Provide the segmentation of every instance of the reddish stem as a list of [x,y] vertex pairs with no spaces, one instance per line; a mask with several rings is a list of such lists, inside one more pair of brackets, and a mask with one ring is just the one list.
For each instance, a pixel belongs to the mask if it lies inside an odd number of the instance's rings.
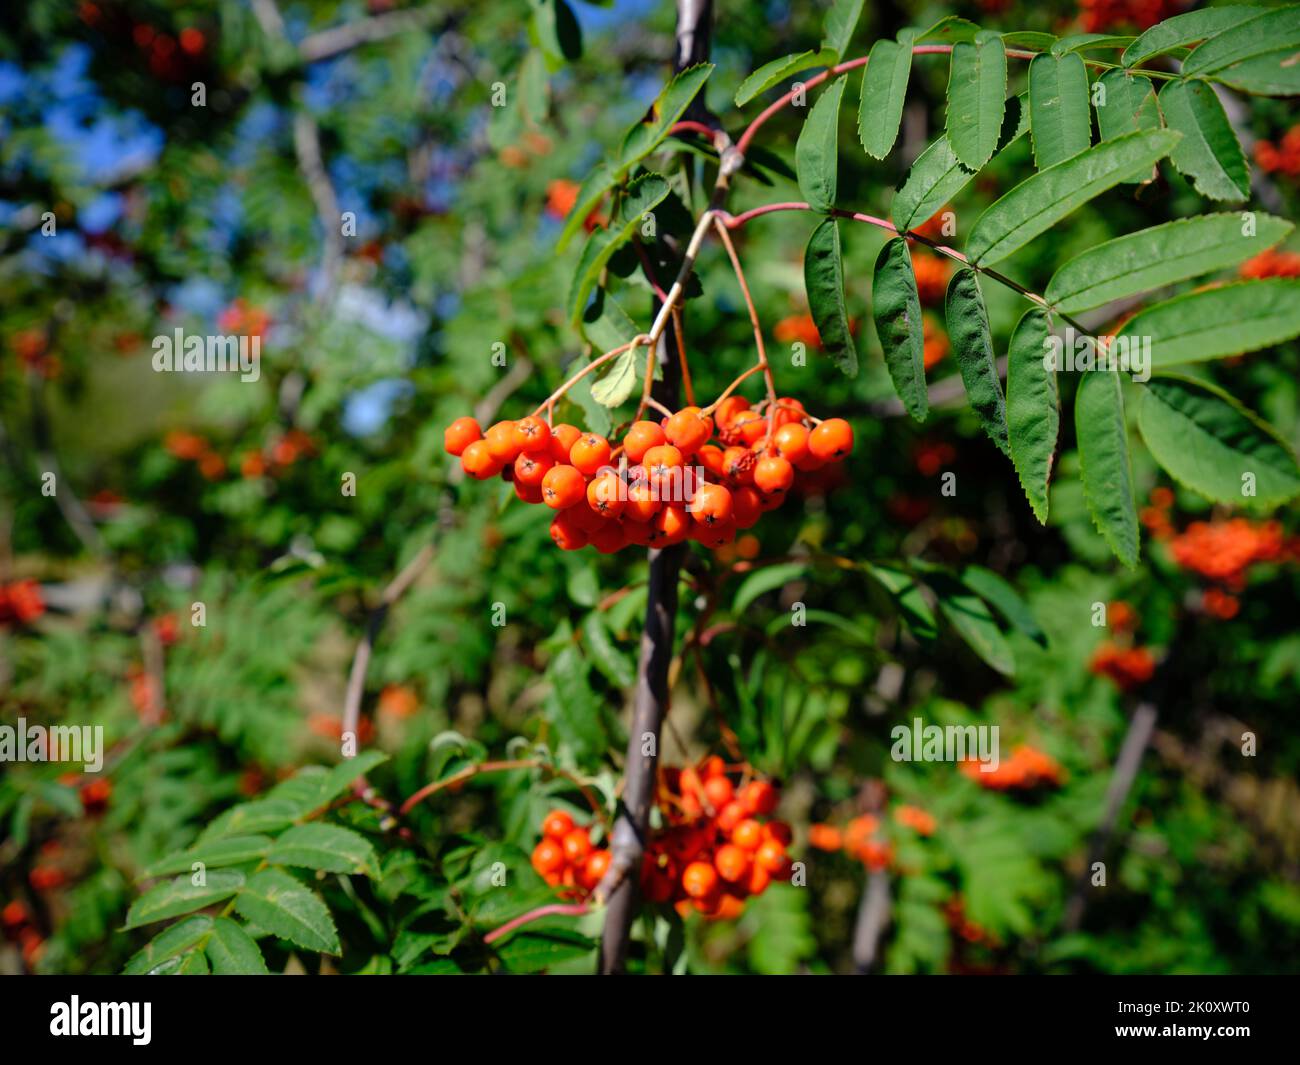
[[[755,118],[736,143],[736,148],[740,154],[744,154],[758,129],[792,101],[797,91],[807,91],[836,75],[866,65],[869,57],[864,56],[841,63],[822,72],[801,83],[800,90],[793,90],[777,100]],[[953,45],[919,45],[912,47],[913,55],[924,54],[946,54],[952,51]],[[1006,55],[1012,58],[1031,58],[1039,53],[1008,49]]]
[[566,904],[558,903],[545,905],[511,920],[488,933],[484,937],[484,942],[490,944],[503,937],[518,927],[546,916],[580,916],[589,912],[589,903]]
[[714,139],[718,131],[698,121],[682,120],[670,127],[669,136],[684,132],[693,132]]

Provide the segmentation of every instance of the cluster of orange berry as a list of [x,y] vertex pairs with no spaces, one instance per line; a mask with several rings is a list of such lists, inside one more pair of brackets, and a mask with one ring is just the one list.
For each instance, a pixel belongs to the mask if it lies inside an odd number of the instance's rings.
[[[305,431],[290,428],[264,451],[251,450],[244,453],[240,460],[240,473],[246,479],[254,479],[281,472],[303,457],[313,455],[316,450],[315,442]],[[224,477],[227,471],[226,460],[213,449],[205,438],[198,434],[173,430],[164,437],[164,448],[177,459],[195,462],[201,475],[207,480],[214,481]]]
[[659,777],[658,802],[665,826],[654,834],[647,848],[642,873],[642,892],[650,902],[673,905],[683,917],[694,911],[711,918],[733,919],[743,912],[745,898],[763,893],[774,879],[788,877],[791,866],[787,851],[793,835],[787,823],[769,818],[779,803],[779,793],[771,782],[757,778],[735,786],[722,759],[715,754],[696,766],[664,768]]
[[1110,678],[1121,690],[1129,691],[1149,681],[1155,672],[1156,660],[1151,650],[1143,646],[1122,647],[1108,640],[1098,646],[1089,662],[1089,670],[1094,674]]
[[799,473],[809,473],[846,457],[853,447],[853,431],[844,419],[811,420],[798,400],[783,398],[765,415],[740,396],[729,396],[708,411],[691,405],[659,421],[636,421],[616,447],[604,437],[566,424],[552,425],[536,415],[492,425],[485,434],[473,418],[460,417],[444,431],[445,450],[459,458],[465,474],[480,480],[500,475],[513,483],[517,497],[527,503],[542,503],[557,511],[550,528],[552,540],[564,551],[591,545],[604,554],[629,546],[664,547],[690,538],[714,549],[734,541],[737,530],[753,527],[763,512],[781,506]]
[[[843,829],[824,823],[812,824],[809,831],[809,842],[811,846],[827,852],[843,851],[872,871],[880,871],[890,867],[894,858],[894,844],[881,835],[882,826],[879,818],[871,814],[862,814],[850,820]],[[925,837],[932,835],[938,826],[934,816],[918,807],[900,803],[893,811],[894,820]]]
[[543,837],[532,852],[531,864],[549,885],[562,887],[566,896],[581,897],[595,888],[608,870],[611,856],[607,849],[593,847],[589,827],[578,826],[567,812],[555,809],[547,815],[542,824]]
[[[745,898],[765,891],[774,878],[788,875],[791,866],[786,852],[793,834],[786,823],[768,818],[778,803],[777,789],[766,780],[752,780],[737,787],[721,758],[712,755],[699,766],[661,769],[656,800],[663,821],[648,840],[640,880],[643,896],[653,904],[674,905],[683,917],[694,911],[713,918],[735,918],[742,912]],[[532,852],[532,865],[549,885],[561,887],[565,896],[580,898],[593,891],[610,867],[610,851],[593,845],[589,827],[577,826],[566,811],[551,811],[542,824],[543,837]]]
[[989,790],[1028,790],[1041,786],[1057,787],[1061,784],[1064,773],[1058,762],[1049,755],[1028,745],[1018,745],[1011,753],[1010,757],[1000,761],[996,769],[986,772],[982,763],[977,760],[965,760],[960,767],[962,773]]
[[1210,579],[1221,581],[1237,589],[1243,585],[1245,572],[1252,564],[1278,560],[1283,557],[1286,544],[1280,523],[1273,521],[1255,524],[1244,518],[1235,518],[1224,521],[1195,521],[1170,541],[1170,549],[1176,564]]
[[34,580],[26,579],[0,586],[0,625],[9,624],[25,625],[30,623],[43,615],[46,608],[39,584]]
[[1300,277],[1300,253],[1275,249],[1269,249],[1243,263],[1239,269],[1239,273],[1243,278],[1258,279],[1273,277]]
[[1262,139],[1254,144],[1254,157],[1261,169],[1267,172],[1279,172],[1291,177],[1300,177],[1300,124],[1290,128],[1276,144]]

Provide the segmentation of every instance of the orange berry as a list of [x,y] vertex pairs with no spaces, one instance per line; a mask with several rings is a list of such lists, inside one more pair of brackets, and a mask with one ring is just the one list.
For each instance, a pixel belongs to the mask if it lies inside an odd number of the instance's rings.
[[540,841],[533,850],[531,860],[533,868],[542,876],[559,872],[565,864],[565,855],[561,845],[554,840],[548,838]]
[[788,460],[777,455],[767,455],[759,460],[754,470],[754,485],[768,495],[775,495],[787,491],[794,481],[794,469]]
[[827,851],[839,851],[843,846],[843,836],[839,829],[827,824],[812,824],[809,829],[808,844],[817,849]]
[[714,859],[714,865],[722,879],[731,882],[737,882],[746,877],[751,866],[752,859],[750,853],[735,844],[725,844],[717,849]]
[[751,818],[745,818],[735,825],[731,832],[731,841],[738,846],[746,850],[757,850],[763,841],[763,827],[758,821]]
[[514,483],[540,487],[545,475],[556,463],[549,452],[523,452],[514,460]]
[[713,415],[716,426],[723,429],[728,428],[733,424],[741,412],[750,409],[749,400],[742,396],[732,395],[718,403]]
[[642,459],[649,481],[653,485],[669,485],[673,479],[680,481],[681,475],[672,472],[683,468],[684,457],[680,449],[672,445],[664,444],[648,449]]
[[772,874],[755,861],[751,867],[748,877],[743,885],[749,895],[757,895],[765,891],[771,882]]
[[724,453],[722,449],[715,445],[707,444],[697,450],[695,457],[698,461],[712,477],[719,480],[725,477],[725,473],[723,457]]
[[784,458],[793,465],[810,455],[809,446],[810,432],[801,422],[792,422],[780,426],[773,435],[773,445],[778,455]]
[[589,534],[589,543],[597,549],[601,554],[611,554],[617,552],[627,545],[625,530],[620,522],[611,520],[603,523],[600,527]]
[[719,810],[731,802],[734,796],[734,785],[724,776],[714,776],[707,779],[704,784],[704,794],[708,801],[715,809]]
[[849,424],[844,419],[835,418],[824,421],[815,427],[809,437],[809,449],[814,457],[828,461],[841,460],[851,452],[853,444],[853,433]]
[[746,411],[738,416],[732,424],[731,429],[732,433],[738,435],[746,446],[751,446],[765,438],[767,430],[767,419],[755,411]]
[[762,780],[755,780],[746,785],[741,791],[739,798],[742,803],[750,814],[764,816],[769,814],[776,808],[779,797],[775,788],[770,782]]
[[522,451],[527,452],[534,452],[545,451],[549,449],[551,438],[551,428],[542,418],[535,416],[528,416],[516,422],[516,429],[522,442]]
[[477,440],[468,444],[460,455],[462,469],[468,476],[481,480],[489,479],[500,473],[504,463],[493,455],[489,443],[485,440]]
[[576,525],[571,516],[574,512],[570,510],[558,514],[551,522],[549,531],[552,541],[562,550],[569,551],[578,550],[587,545],[588,541],[588,534]]
[[544,836],[556,841],[561,840],[576,826],[570,814],[562,810],[554,810],[547,814],[542,823],[542,832]]
[[457,457],[461,456],[468,445],[482,438],[482,432],[476,420],[471,417],[460,417],[453,422],[444,430],[444,445],[447,452]]
[[779,428],[785,425],[799,423],[806,414],[802,404],[799,400],[789,397],[777,397],[777,407],[774,417],[774,425]]
[[733,513],[733,519],[736,526],[741,529],[748,529],[756,523],[762,511],[762,499],[757,490],[748,486],[737,487],[732,493]]
[[718,890],[718,873],[713,866],[703,861],[694,861],[687,865],[682,875],[681,885],[686,895],[693,899],[704,899]]
[[594,889],[601,881],[605,875],[611,863],[611,856],[608,850],[602,849],[593,851],[587,858],[578,876],[579,884],[589,890]]
[[793,837],[792,829],[785,821],[768,821],[761,827],[764,840],[774,840],[784,848],[788,847]]
[[646,481],[642,480],[631,484],[627,492],[627,499],[624,511],[624,517],[640,522],[649,523],[660,509],[661,505],[650,485]]
[[549,446],[549,452],[557,463],[568,463],[571,448],[582,436],[581,431],[572,425],[564,423],[551,427],[551,436]]
[[542,481],[543,501],[555,510],[563,510],[575,505],[585,497],[586,483],[581,473],[573,466],[557,464],[547,471]]
[[603,517],[612,518],[619,516],[626,507],[626,487],[616,471],[607,470],[595,476],[586,486],[586,496],[589,506]]
[[598,529],[607,524],[607,520],[600,514],[585,504],[585,486],[584,484],[583,495],[584,502],[571,508],[567,513],[571,513],[576,527],[582,530],[588,537]]
[[570,463],[584,475],[592,476],[609,463],[611,449],[607,439],[597,434],[589,433],[584,435],[571,447],[569,459]]
[[768,839],[761,843],[754,855],[754,863],[771,874],[780,874],[786,867],[788,861],[785,853],[785,849],[778,841]]
[[483,436],[493,457],[503,464],[513,462],[523,448],[524,439],[514,422],[502,421],[491,426]]
[[732,494],[725,486],[714,484],[703,484],[697,488],[689,506],[689,510],[696,522],[709,526],[728,523],[732,517],[733,509]]
[[630,462],[641,463],[645,454],[649,449],[666,443],[666,437],[661,426],[653,422],[639,420],[632,425],[624,439],[624,449]]
[[714,754],[706,757],[699,767],[699,775],[705,779],[717,777],[722,777],[726,775],[726,762],[718,755]]
[[579,865],[584,862],[592,850],[589,834],[587,828],[575,827],[563,836],[561,843],[565,859],[570,865]]
[[664,433],[668,442],[677,447],[685,454],[691,454],[704,445],[712,435],[714,426],[712,418],[704,414],[699,407],[690,406],[669,417],[664,426]]
[[676,503],[668,503],[663,505],[654,518],[652,524],[653,533],[650,546],[661,547],[680,542],[686,538],[691,526],[691,520],[684,506]]
[[517,477],[512,481],[516,497],[527,504],[539,504],[543,502],[540,484],[532,485],[521,483]]
[[714,822],[719,831],[731,834],[746,817],[746,812],[739,802],[733,800],[721,806]]

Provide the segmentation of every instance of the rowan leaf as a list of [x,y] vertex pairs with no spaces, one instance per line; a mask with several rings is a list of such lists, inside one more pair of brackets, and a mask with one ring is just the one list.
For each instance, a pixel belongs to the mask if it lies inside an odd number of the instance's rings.
[[794,75],[808,69],[833,65],[838,57],[832,52],[823,49],[816,51],[806,51],[785,56],[768,62],[749,75],[741,84],[734,97],[735,106],[743,107],[757,96]]
[[268,970],[258,945],[243,927],[227,917],[218,917],[206,944],[205,951],[214,973],[224,975],[268,975]]
[[913,31],[903,30],[896,41],[881,38],[873,45],[863,75],[858,121],[859,138],[866,153],[878,159],[884,159],[892,149],[898,135],[911,70]]
[[269,864],[298,866],[335,873],[360,873],[373,874],[377,868],[374,850],[369,841],[355,831],[336,825],[314,822],[291,827],[278,838],[265,859]]
[[1171,164],[1192,181],[1197,191],[1206,197],[1229,201],[1246,200],[1250,194],[1249,172],[1245,156],[1221,102],[1211,85],[1200,81],[1171,81],[1159,92],[1159,103],[1168,127],[1182,134],[1182,139],[1170,153]]
[[850,329],[845,301],[841,245],[837,218],[829,218],[822,221],[810,236],[805,252],[804,263],[805,283],[811,315],[822,339],[823,348],[845,375],[852,377],[858,373],[857,355]]
[[832,52],[838,57],[843,57],[850,44],[854,32],[860,19],[865,0],[835,0],[824,19],[824,39],[821,46],[824,51]]
[[966,251],[974,263],[990,265],[1004,259],[1091,199],[1125,179],[1143,174],[1178,143],[1179,134],[1167,129],[1129,134],[1097,145],[1080,154],[1037,173],[1012,189],[983,212],[970,232]]
[[1182,73],[1187,76],[1212,74],[1232,65],[1284,49],[1300,49],[1300,5],[1290,5],[1282,7],[1265,10],[1222,31],[1193,51],[1184,63]]
[[1258,7],[1234,5],[1208,8],[1189,12],[1163,20],[1141,34],[1125,50],[1120,59],[1124,66],[1131,67],[1157,56],[1212,37],[1242,22],[1255,17],[1266,9]]
[[[1096,110],[1100,138],[1104,141],[1113,140],[1128,133],[1161,128],[1162,123],[1151,78],[1134,74],[1114,68],[1105,72],[1098,81],[1101,93]],[[1127,180],[1140,181],[1149,178],[1150,173]]]
[[1128,440],[1119,375],[1108,371],[1090,371],[1083,374],[1075,399],[1075,422],[1081,474],[1086,504],[1095,524],[1112,551],[1126,566],[1133,567],[1138,561],[1139,533],[1130,466]]
[[1012,461],[1029,504],[1040,523],[1046,523],[1049,506],[1048,492],[1059,434],[1060,409],[1056,370],[1048,368],[1045,358],[1051,323],[1048,313],[1043,308],[1029,308],[1021,318],[1012,333],[1008,353],[1006,410],[1009,445]]
[[846,77],[839,77],[826,88],[808,114],[796,144],[796,168],[800,190],[813,210],[825,214],[835,206],[838,168],[838,131],[839,109],[847,82]]
[[958,364],[968,399],[988,437],[1006,454],[1010,455],[1005,401],[1000,386],[986,309],[975,270],[963,267],[955,273],[948,286],[946,304],[946,321],[953,354]]
[[1076,53],[1062,56],[1038,55],[1030,62],[1028,75],[1029,85],[1030,119],[1035,161],[1040,170],[1054,165],[1087,149],[1091,142],[1091,123],[1088,76],[1082,59]]
[[978,170],[988,162],[996,149],[1002,126],[1005,107],[1007,72],[1005,49],[999,36],[988,33],[972,41],[959,41],[953,48],[947,96],[946,134],[956,156],[969,169]]
[[[946,136],[942,134],[924,150],[914,162],[895,194],[891,207],[891,218],[899,231],[905,232],[926,221],[946,204],[974,178],[975,173],[959,161]],[[1028,108],[1023,98],[1014,97],[1008,101],[998,148],[999,153],[1028,130]]]
[[124,929],[132,929],[143,925],[193,912],[234,895],[245,883],[244,873],[235,870],[219,869],[206,872],[202,884],[195,884],[191,875],[187,873],[172,880],[154,886],[138,898],[129,909]]
[[1294,453],[1277,432],[1218,387],[1172,374],[1150,379],[1138,408],[1138,425],[1147,446],[1158,463],[1180,483],[1216,502],[1239,505],[1276,506],[1300,495],[1300,469]]
[[918,421],[925,421],[929,410],[924,361],[924,343],[920,301],[910,255],[904,238],[896,237],[882,247],[875,264],[872,292],[872,311],[887,367],[895,389],[910,416]]
[[252,875],[236,899],[236,910],[260,929],[305,949],[335,955],[342,953],[333,918],[320,898],[293,877],[279,869],[266,869]]
[[1268,278],[1234,283],[1182,295],[1144,309],[1125,323],[1116,336],[1143,342],[1149,337],[1151,366],[1158,368],[1225,357],[1271,346],[1300,335],[1300,278]]
[[1294,228],[1290,222],[1264,214],[1253,215],[1254,233],[1245,236],[1242,216],[1237,213],[1221,213],[1177,220],[1112,239],[1083,252],[1060,267],[1049,282],[1043,295],[1052,305],[1067,313],[1098,307],[1109,302],[1235,266],[1281,241]]
[[637,123],[626,134],[621,146],[615,174],[616,180],[626,174],[641,160],[653,152],[668,135],[669,130],[680,119],[702,88],[714,69],[712,63],[701,63],[683,70],[676,74],[660,93],[652,107],[650,121]]

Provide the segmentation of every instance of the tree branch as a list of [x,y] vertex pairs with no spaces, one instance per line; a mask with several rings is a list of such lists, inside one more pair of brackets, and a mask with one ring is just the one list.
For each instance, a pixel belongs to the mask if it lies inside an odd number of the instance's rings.
[[380,14],[308,35],[298,44],[298,51],[304,61],[309,63],[331,58],[364,44],[377,42],[403,33],[423,29],[435,21],[442,13],[438,8],[432,6]]

